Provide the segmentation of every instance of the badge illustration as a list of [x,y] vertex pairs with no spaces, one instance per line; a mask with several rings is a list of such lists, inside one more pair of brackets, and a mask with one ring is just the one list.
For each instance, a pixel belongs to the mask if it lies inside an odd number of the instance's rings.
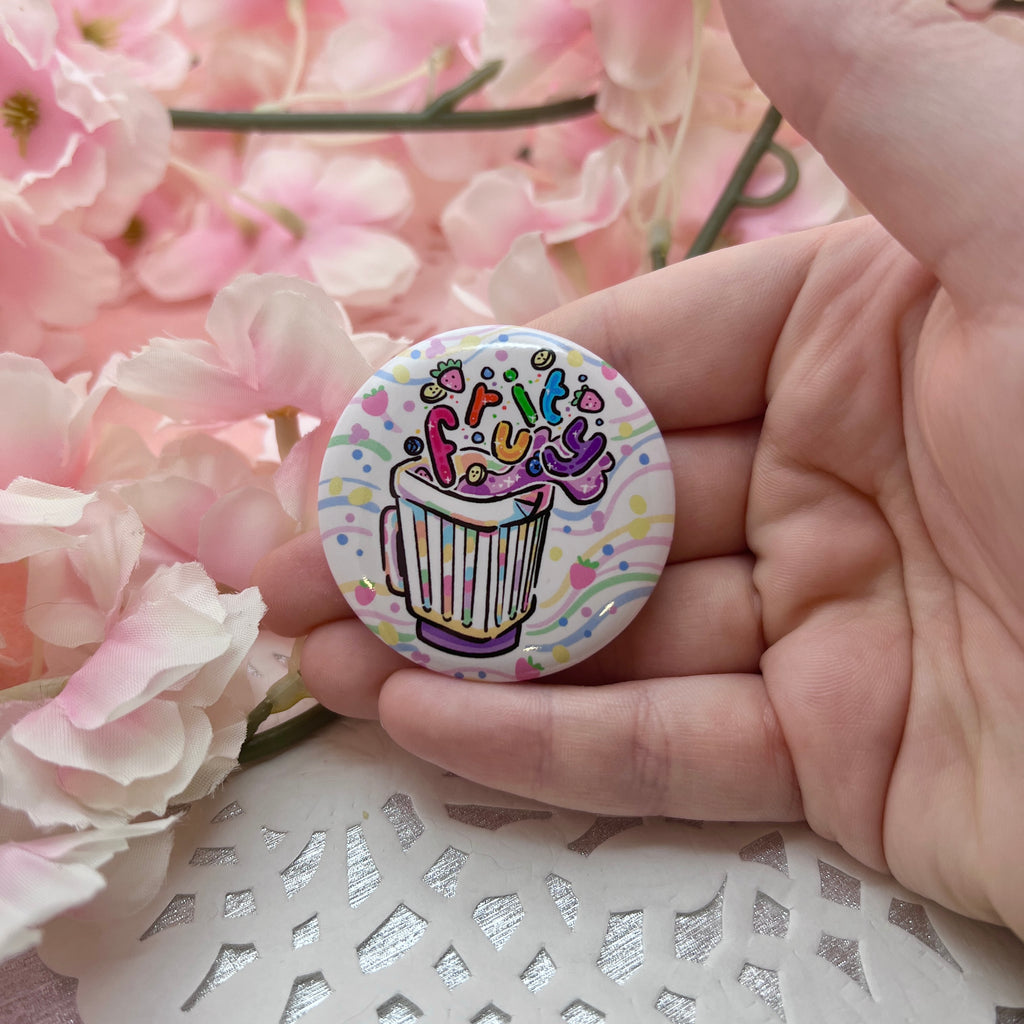
[[665,445],[648,411],[631,387],[602,360],[564,339],[523,328],[499,327],[456,330],[416,345],[379,370],[341,416],[324,461],[319,499],[322,538],[332,572],[356,613],[384,641],[420,665],[466,678],[534,679],[580,660],[610,640],[634,617],[659,576],[671,540],[674,490]]

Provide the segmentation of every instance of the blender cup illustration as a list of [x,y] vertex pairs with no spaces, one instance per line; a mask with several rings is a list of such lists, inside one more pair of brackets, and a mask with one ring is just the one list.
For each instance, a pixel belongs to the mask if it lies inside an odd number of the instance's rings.
[[407,608],[417,621],[417,632],[421,640],[439,649],[481,657],[502,654],[519,645],[521,624],[535,610],[534,590],[540,568],[552,497],[551,484],[534,485],[500,498],[482,498],[446,492],[438,486],[428,465],[416,459],[399,464],[392,472],[391,491],[397,502],[382,512],[382,552],[388,587],[396,595],[404,595]]
[[525,679],[566,663],[605,643],[636,614],[661,572],[671,536],[674,491],[667,451],[650,414],[626,382],[600,359],[561,338],[524,328],[498,327],[455,330],[418,344],[380,369],[343,412],[325,457],[319,499],[322,538],[330,566],[351,607],[380,639],[419,664],[463,677]]

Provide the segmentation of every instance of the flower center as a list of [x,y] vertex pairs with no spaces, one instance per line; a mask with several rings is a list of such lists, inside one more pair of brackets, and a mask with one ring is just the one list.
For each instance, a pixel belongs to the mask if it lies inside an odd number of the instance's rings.
[[117,44],[119,33],[119,28],[117,19],[111,16],[105,16],[97,17],[89,21],[83,21],[80,15],[76,12],[75,21],[83,39],[103,49],[113,48]]
[[3,123],[17,143],[20,157],[26,157],[28,138],[39,123],[39,103],[37,98],[26,92],[19,91],[9,95],[0,107]]
[[122,239],[128,246],[137,246],[142,242],[146,235],[146,226],[142,219],[136,214],[132,216],[122,234]]

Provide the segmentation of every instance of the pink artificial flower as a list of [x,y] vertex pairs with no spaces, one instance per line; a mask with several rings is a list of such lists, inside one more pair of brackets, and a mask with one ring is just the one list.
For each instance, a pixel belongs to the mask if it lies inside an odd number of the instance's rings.
[[484,60],[502,60],[502,72],[489,90],[496,104],[525,103],[540,103],[554,96],[565,98],[589,93],[596,85],[600,72],[600,61],[590,27],[590,17],[574,0],[492,0],[488,4],[486,21],[481,43]]
[[256,202],[233,204],[231,216],[222,206],[203,202],[195,206],[190,227],[140,256],[135,266],[138,279],[151,294],[168,301],[187,299],[221,288],[242,271],[286,273],[316,281],[331,295],[352,304],[382,303],[408,289],[419,263],[414,251],[391,232],[408,211],[412,199],[405,179],[396,167],[379,159],[347,156],[325,157],[310,149],[270,146],[257,154],[239,185],[239,191]]
[[607,226],[587,234],[566,247],[548,247],[539,233],[523,235],[513,243],[507,254],[487,278],[487,294],[494,322],[507,323],[526,323],[588,293],[606,288],[638,275],[646,269],[645,236],[623,216]]
[[180,85],[189,68],[190,55],[185,43],[166,27],[177,15],[178,0],[58,0],[53,4],[59,21],[57,45],[84,66],[91,67],[96,62],[105,62],[135,79],[148,89],[161,90],[172,89]]
[[121,393],[178,421],[222,424],[282,410],[297,410],[333,423],[352,394],[373,372],[352,341],[343,312],[319,287],[299,279],[273,275],[244,275],[216,295],[207,319],[207,330],[213,341],[154,338],[142,352],[117,366],[117,386]]
[[80,522],[94,495],[26,478],[18,478],[0,492],[0,690],[28,681],[37,640],[25,621],[26,596],[28,584],[28,561],[32,556],[73,546],[76,538],[67,531]]
[[0,564],[16,562],[35,554],[55,548],[72,546],[76,541],[64,531],[80,522],[87,506],[95,499],[95,495],[26,478],[17,478],[0,492]]
[[147,531],[145,561],[159,560],[166,562],[198,560],[217,583],[240,591],[248,585],[255,563],[266,553],[294,536],[298,525],[283,509],[274,489],[273,466],[268,463],[256,467],[235,447],[205,434],[194,434],[166,445],[152,468],[142,479],[116,486],[116,492],[138,513]]
[[411,4],[406,0],[349,0],[345,4],[348,17],[332,31],[310,75],[310,88],[337,89],[347,109],[380,109],[415,110],[425,106],[432,88],[435,95],[465,77],[472,68],[464,61],[453,60],[451,55],[461,46],[468,46],[484,26],[485,0],[419,0]]
[[292,273],[315,281],[331,296],[353,304],[383,303],[407,290],[419,264],[415,251],[388,231],[408,213],[412,197],[405,179],[398,168],[379,159],[345,156],[326,158],[308,150],[271,147],[257,154],[242,183],[242,190],[294,214],[302,224],[297,238],[293,230],[276,220],[265,223],[253,248],[252,266],[258,272]]
[[[62,369],[77,356],[79,348],[65,332],[85,325],[95,317],[99,306],[114,299],[121,279],[117,262],[99,242],[60,224],[40,225],[30,205],[14,191],[11,183],[0,179],[0,308],[0,332],[6,351],[30,355],[46,355],[53,369]],[[52,343],[63,336],[64,344]]]
[[456,256],[462,262],[475,267],[494,266],[507,254],[513,242],[524,234],[540,231],[547,245],[578,238],[595,229],[611,223],[621,212],[627,200],[629,189],[620,165],[617,146],[612,145],[588,155],[571,191],[565,188],[551,196],[538,197],[529,173],[521,167],[508,167],[477,175],[462,193],[453,200],[442,216],[442,226]]
[[685,109],[691,72],[694,20],[693,3],[676,0],[646,0],[642,5],[630,0],[576,0],[577,4],[589,12],[592,30],[602,63],[605,81],[599,86],[598,111],[610,125],[625,133],[643,137],[651,125],[662,125],[679,119]]
[[0,961],[27,950],[41,939],[40,927],[52,918],[89,900],[104,888],[106,882],[99,869],[116,855],[128,849],[130,841],[164,832],[174,822],[172,818],[29,838],[0,844]]
[[87,375],[78,375],[65,382],[57,380],[47,366],[38,360],[11,353],[0,353],[0,437],[5,438],[0,450],[0,487],[6,486],[16,477],[25,476],[50,483],[67,486],[76,486],[90,450],[92,421],[97,408],[111,386],[110,382],[102,380],[87,388]]
[[69,679],[58,697],[32,706],[0,736],[0,804],[28,815],[36,827],[117,825],[144,813],[164,814],[170,802],[186,802],[206,794],[234,767],[244,735],[250,690],[244,664],[265,608],[255,588],[223,596],[198,563],[160,567],[139,589],[91,657]]
[[133,80],[112,68],[84,68],[56,47],[57,17],[49,6],[34,0],[0,9],[0,107],[3,111],[3,127],[0,131],[0,173],[30,205],[40,223],[49,224],[68,211],[79,211],[81,229],[95,237],[108,238],[124,230],[138,201],[162,179],[167,162],[170,133],[169,117],[160,103]]
[[115,496],[105,493],[88,504],[77,522],[64,528],[59,542],[29,558],[23,622],[41,644],[47,675],[70,675],[84,664],[121,613],[128,585],[139,563],[144,540],[144,527],[136,511]]

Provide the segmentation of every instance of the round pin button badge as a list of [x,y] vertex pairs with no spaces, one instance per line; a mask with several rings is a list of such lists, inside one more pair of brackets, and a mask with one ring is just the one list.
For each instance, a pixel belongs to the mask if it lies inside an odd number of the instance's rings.
[[331,570],[352,609],[379,639],[421,666],[461,678],[503,680],[543,679],[594,654],[632,621],[655,586],[666,561],[673,529],[674,485],[666,447],[652,415],[631,385],[602,359],[569,340],[525,327],[471,327],[444,333],[413,346],[378,370],[343,412],[327,448],[319,484],[318,504],[322,541]]

